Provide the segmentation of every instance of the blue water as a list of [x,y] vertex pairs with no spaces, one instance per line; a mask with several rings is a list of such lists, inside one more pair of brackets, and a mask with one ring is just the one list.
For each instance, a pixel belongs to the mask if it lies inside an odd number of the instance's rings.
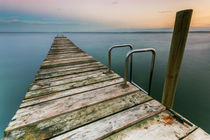
[[[0,138],[2,137],[3,131],[18,108],[28,88],[48,51],[56,33],[0,33]],[[209,87],[210,79],[210,33],[190,33],[189,35],[181,70],[180,77],[176,94],[174,109],[194,123],[210,133],[210,85]],[[160,101],[161,99],[169,51],[172,33],[66,33],[65,35],[73,41],[77,45],[85,51],[106,65],[107,65],[107,52],[109,47],[116,44],[130,43],[134,45],[134,48],[145,48],[152,47],[157,50],[157,55],[151,96]],[[148,89],[148,81],[151,56],[150,52],[145,54],[138,54],[134,56],[134,63],[133,80],[146,90]],[[113,51],[112,64],[112,69],[121,75],[123,75],[124,61],[124,57],[128,49],[117,49]]]

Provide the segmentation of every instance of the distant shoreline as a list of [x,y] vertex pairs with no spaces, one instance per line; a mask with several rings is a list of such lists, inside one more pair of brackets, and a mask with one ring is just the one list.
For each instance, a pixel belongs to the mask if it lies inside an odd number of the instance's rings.
[[[115,34],[122,33],[138,33],[136,34],[141,33],[149,33],[147,34],[154,33],[174,33],[171,31],[140,31],[126,32],[113,32],[109,31],[111,32],[0,32],[1,33],[65,33],[63,34],[68,33],[111,33]],[[189,31],[189,33],[210,33],[210,31]]]

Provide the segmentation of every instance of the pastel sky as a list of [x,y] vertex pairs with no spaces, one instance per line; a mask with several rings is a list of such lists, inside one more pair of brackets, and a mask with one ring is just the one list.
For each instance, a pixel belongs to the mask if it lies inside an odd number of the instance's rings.
[[199,28],[204,27],[207,29],[210,28],[210,0],[0,0],[0,32],[15,31],[54,31],[58,32],[65,31],[73,32],[82,31],[113,31],[117,30],[124,31],[132,31],[145,29],[158,28],[172,28],[174,23],[175,15],[177,11],[185,9],[193,9],[194,11],[191,26]]

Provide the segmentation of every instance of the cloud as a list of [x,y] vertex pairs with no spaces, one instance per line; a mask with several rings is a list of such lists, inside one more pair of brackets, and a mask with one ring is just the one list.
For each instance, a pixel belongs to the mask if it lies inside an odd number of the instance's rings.
[[68,24],[73,25],[79,25],[77,23],[65,22],[53,22],[39,21],[29,21],[16,19],[8,20],[4,20],[0,19],[0,23],[16,23],[31,24],[39,24],[44,25],[48,24],[59,25],[70,25]]
[[159,13],[164,13],[162,14],[166,13],[170,13],[173,12],[169,10],[165,10],[163,11],[159,11]]
[[113,1],[112,4],[114,5],[116,5],[120,2],[116,1]]

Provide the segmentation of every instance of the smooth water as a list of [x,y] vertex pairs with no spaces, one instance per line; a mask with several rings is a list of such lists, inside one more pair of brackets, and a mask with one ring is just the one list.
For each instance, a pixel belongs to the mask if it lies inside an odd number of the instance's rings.
[[[0,139],[3,134],[3,131],[18,108],[22,100],[40,65],[47,54],[56,33],[0,33]],[[194,123],[210,133],[210,85],[209,87],[210,79],[210,33],[190,33],[189,35],[181,70],[180,78],[176,94],[174,109]],[[98,60],[107,65],[107,54],[108,48],[116,44],[120,44],[129,43],[134,45],[134,48],[145,48],[152,47],[157,50],[157,54],[154,75],[153,79],[151,96],[160,101],[162,93],[168,58],[170,42],[172,34],[170,33],[66,33],[65,36],[72,40],[75,44]],[[133,80],[147,91],[151,56],[150,52],[144,54],[135,54],[134,59]],[[128,49],[114,49],[112,55],[112,69],[122,76],[124,68],[124,57]]]

